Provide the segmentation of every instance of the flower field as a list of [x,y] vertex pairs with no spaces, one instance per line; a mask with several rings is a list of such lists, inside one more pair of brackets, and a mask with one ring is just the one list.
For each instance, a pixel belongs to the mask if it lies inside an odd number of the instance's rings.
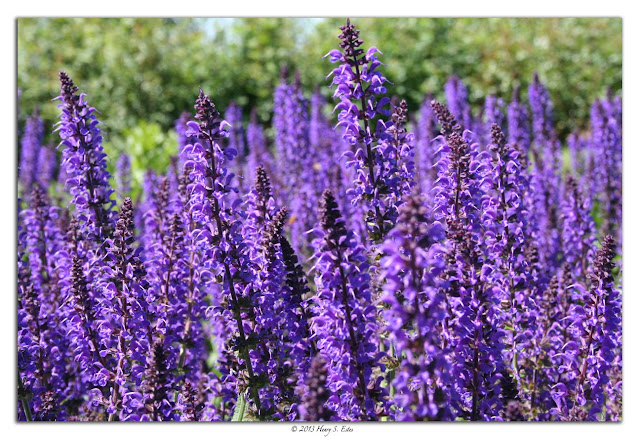
[[36,111],[19,134],[17,238],[17,420],[28,421],[621,421],[622,417],[622,100],[612,92],[592,102],[589,128],[560,139],[555,127],[552,98],[538,75],[508,100],[487,94],[482,108],[471,108],[464,79],[452,76],[445,86],[445,103],[427,95],[419,111],[412,112],[386,76],[381,48],[367,46],[353,22],[340,27],[335,49],[325,55],[328,77],[316,79],[319,86],[332,87],[332,101],[303,88],[299,75],[283,67],[280,85],[274,90],[271,126],[260,124],[254,111],[232,104],[222,110],[205,90],[194,90],[194,107],[174,123],[179,139],[167,170],[146,172],[140,196],[132,191],[131,156],[106,157],[97,108],[90,107],[90,94],[64,72],[59,72],[57,151],[44,143],[45,125]]

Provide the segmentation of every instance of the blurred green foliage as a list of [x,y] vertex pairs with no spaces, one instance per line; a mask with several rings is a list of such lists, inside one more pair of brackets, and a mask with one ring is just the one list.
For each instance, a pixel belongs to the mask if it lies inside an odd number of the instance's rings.
[[110,159],[108,163],[108,169],[111,175],[115,177],[116,158],[123,152],[127,153],[131,159],[132,198],[136,199],[141,190],[141,184],[147,169],[152,169],[164,171],[170,166],[170,157],[178,153],[176,132],[164,130],[158,123],[140,121],[131,128],[124,128],[122,136],[118,136],[115,140],[105,144],[105,152]]
[[[65,69],[99,112],[106,140],[112,150],[133,149],[135,142],[157,128],[167,133],[182,111],[191,111],[199,86],[211,95],[222,112],[232,100],[244,107],[246,117],[250,107],[257,107],[260,120],[267,123],[271,117],[272,93],[278,82],[283,64],[300,71],[303,85],[310,93],[317,85],[328,98],[332,93],[325,78],[333,66],[322,56],[338,45],[339,26],[345,22],[342,18],[315,19],[265,18],[212,19],[106,18],[19,18],[18,23],[18,86],[22,91],[19,111],[29,115],[38,104],[49,127],[55,122],[58,110],[50,100],[59,93],[57,72]],[[571,129],[587,127],[590,102],[611,87],[616,93],[622,89],[622,19],[616,18],[353,18],[366,47],[376,45],[383,53],[384,75],[394,83],[389,92],[407,100],[411,110],[417,110],[426,92],[433,92],[439,100],[444,98],[442,88],[450,75],[457,74],[469,88],[471,102],[478,107],[486,94],[496,94],[509,102],[514,85],[522,85],[521,98],[526,99],[526,88],[536,70],[548,87],[555,105],[559,131],[564,137]],[[161,169],[164,159],[155,154],[138,163]]]

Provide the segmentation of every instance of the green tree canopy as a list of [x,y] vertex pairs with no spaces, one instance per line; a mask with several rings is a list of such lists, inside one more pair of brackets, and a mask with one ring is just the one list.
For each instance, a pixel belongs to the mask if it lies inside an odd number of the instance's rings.
[[[64,69],[89,96],[90,103],[100,111],[107,140],[122,147],[126,142],[119,138],[143,121],[169,130],[182,111],[191,111],[199,86],[213,96],[221,110],[233,101],[246,108],[257,107],[261,121],[266,122],[271,118],[272,95],[284,63],[301,73],[303,85],[309,93],[318,84],[325,95],[331,94],[326,77],[333,66],[322,56],[338,45],[339,27],[345,19],[239,18],[235,19],[80,18],[20,18],[18,22],[18,86],[21,90],[20,110],[27,115],[38,105],[49,127],[56,121],[57,109],[50,101],[59,91],[57,72]],[[457,74],[468,86],[472,103],[478,107],[486,94],[495,94],[509,101],[515,85],[527,86],[536,70],[549,88],[556,110],[559,132],[565,136],[573,126],[587,127],[590,102],[610,87],[616,92],[622,88],[622,19],[611,18],[354,18],[366,46],[375,45],[383,52],[384,74],[395,84],[390,92],[408,100],[410,109],[415,111],[428,91],[443,99],[443,86],[450,75]],[[526,99],[526,89],[520,95]]]

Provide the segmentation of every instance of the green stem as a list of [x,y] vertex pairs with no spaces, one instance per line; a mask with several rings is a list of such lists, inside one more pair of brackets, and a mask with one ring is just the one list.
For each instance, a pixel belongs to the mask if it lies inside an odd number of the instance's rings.
[[[31,411],[28,403],[26,397],[25,398],[24,396],[20,398],[27,422],[29,422],[33,421],[33,419]],[[24,390],[23,383],[18,373],[18,380],[19,390],[20,394],[24,395],[25,391]]]
[[246,365],[250,380],[252,383],[250,390],[258,412],[258,416],[261,420],[261,405],[258,390],[254,384],[255,378],[249,354],[249,350],[246,344],[246,339],[243,326],[242,319],[240,315],[240,311],[237,300],[228,264],[225,263],[225,270],[229,283],[230,292],[235,305],[235,315],[240,334],[243,345],[241,353]]

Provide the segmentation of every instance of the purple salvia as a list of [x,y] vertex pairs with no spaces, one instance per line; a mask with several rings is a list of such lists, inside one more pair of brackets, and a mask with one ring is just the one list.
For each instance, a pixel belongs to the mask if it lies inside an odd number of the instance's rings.
[[[144,206],[145,210],[143,214],[144,224],[144,233],[140,240],[145,249],[145,253],[153,252],[154,243],[161,243],[166,235],[169,227],[169,223],[171,216],[170,182],[168,177],[161,177],[156,180],[153,194],[151,194]],[[145,255],[145,260],[152,260],[152,255]]]
[[532,178],[533,221],[537,230],[540,255],[548,279],[551,273],[557,266],[561,251],[560,229],[558,208],[560,204],[561,172],[562,163],[561,152],[561,146],[555,133],[553,115],[553,107],[548,90],[540,81],[536,72],[533,81],[529,88],[529,101],[532,118],[532,151],[534,166]]
[[[377,70],[382,64],[377,58],[378,48],[370,47],[366,52],[360,48],[364,42],[359,37],[359,31],[347,19],[347,24],[341,27],[340,44],[341,50],[332,50],[327,55],[333,63],[340,63],[329,76],[333,76],[332,84],[336,86],[334,97],[340,98],[340,102],[335,108],[340,110],[338,117],[338,125],[344,128],[343,139],[353,147],[344,153],[349,167],[353,167],[356,174],[355,186],[349,193],[354,203],[362,205],[365,212],[365,221],[370,240],[374,243],[380,243],[388,231],[394,226],[397,215],[397,204],[413,181],[412,135],[398,137],[394,133],[404,133],[405,113],[401,106],[394,120],[384,123],[379,117],[387,118],[392,114],[384,108],[391,100],[387,97],[380,97],[387,91],[384,84],[389,81]],[[408,184],[402,184],[406,173],[412,175]]]
[[391,384],[395,390],[394,401],[397,407],[394,419],[404,421],[431,420],[454,420],[451,408],[451,391],[452,378],[449,374],[451,367],[446,350],[442,350],[442,335],[439,329],[445,313],[440,276],[445,267],[445,261],[441,256],[444,250],[439,244],[444,238],[444,230],[441,224],[430,220],[424,197],[416,193],[406,198],[401,208],[398,223],[388,236],[382,248],[384,254],[381,275],[385,283],[383,301],[391,306],[385,313],[390,339],[395,349],[402,354],[399,367],[395,371],[395,376]]
[[415,124],[416,142],[415,146],[416,178],[417,183],[424,194],[429,194],[434,185],[437,178],[437,169],[434,165],[439,159],[433,146],[434,144],[433,139],[438,136],[437,119],[431,103],[434,97],[428,93],[420,108],[420,115],[419,119]]
[[[288,79],[289,71],[286,65],[282,67],[280,84],[276,88],[274,94],[274,104],[273,121],[275,152],[275,156],[276,166],[286,162],[287,157],[296,157],[296,151],[291,149],[294,147],[291,141],[290,130],[291,125],[289,121],[293,115],[291,112],[291,102],[293,94],[293,86],[288,84]],[[289,198],[289,193],[291,189],[288,184],[291,179],[290,176],[289,165],[282,166],[283,172],[275,174],[280,174],[278,183],[276,187],[276,198],[288,202]]]
[[[198,402],[197,417],[204,419],[225,420],[231,414],[235,400],[235,382],[231,376],[224,375],[225,367],[219,359],[219,368],[223,375],[224,384],[220,379],[207,376],[200,370],[206,354],[204,340],[207,336],[223,346],[227,339],[225,322],[214,320],[210,322],[205,318],[208,305],[205,301],[208,296],[206,288],[210,286],[204,281],[209,273],[202,263],[202,254],[199,237],[200,231],[199,226],[195,221],[190,207],[192,194],[188,192],[188,182],[191,168],[186,165],[179,180],[179,198],[175,203],[174,211],[177,212],[172,219],[169,236],[170,241],[164,243],[165,253],[160,270],[163,274],[170,305],[167,318],[167,329],[170,337],[176,333],[180,343],[180,356],[178,367],[185,369],[185,382],[198,383],[198,387],[207,381],[215,390],[214,394],[223,396],[220,406],[213,409],[207,401]],[[167,257],[166,249],[175,249],[175,269],[168,269],[172,257]],[[184,223],[184,233],[179,225]]]
[[170,161],[169,166],[166,173],[166,177],[169,179],[170,191],[170,197],[173,203],[179,203],[180,196],[179,193],[180,178],[182,173],[182,168],[179,163],[180,159],[178,155],[170,156]]
[[505,122],[504,108],[505,104],[502,98],[498,98],[492,95],[486,97],[485,101],[484,114],[485,118],[485,122],[490,128],[493,124],[497,124],[502,130],[505,130],[504,122]]
[[448,80],[444,87],[446,97],[447,105],[451,112],[460,123],[463,129],[472,129],[472,117],[468,99],[468,92],[466,87],[462,81],[455,75],[453,75]]
[[601,101],[609,118],[613,118],[615,120],[618,131],[622,131],[622,101],[621,96],[614,96],[612,88],[608,88],[606,98]]
[[596,229],[594,221],[591,215],[592,206],[589,197],[581,191],[575,178],[569,174],[566,180],[564,192],[564,199],[562,205],[561,219],[562,225],[563,258],[564,262],[573,268],[573,281],[583,283],[587,281],[588,265],[593,256],[592,252],[596,239]]
[[18,374],[20,383],[24,390],[32,395],[31,401],[24,403],[28,405],[28,411],[34,420],[64,420],[65,408],[61,403],[68,395],[69,378],[66,374],[64,355],[67,349],[67,343],[65,335],[64,311],[58,307],[62,300],[55,263],[55,254],[63,247],[62,234],[56,224],[59,209],[49,205],[49,200],[36,184],[30,197],[30,206],[22,212],[24,228],[20,239],[24,244],[24,252],[28,260],[28,281],[19,286],[18,295],[19,300],[18,315]]
[[63,235],[58,223],[62,210],[56,206],[52,206],[45,192],[39,186],[34,186],[30,197],[29,208],[22,211],[25,249],[29,264],[29,284],[33,286],[40,299],[44,314],[54,314],[61,298],[57,283],[58,279],[55,267],[56,259],[55,254],[63,248]]
[[249,390],[255,411],[259,417],[263,415],[259,395],[259,384],[254,373],[251,354],[257,341],[256,333],[248,332],[250,326],[244,324],[253,310],[243,304],[251,304],[255,293],[253,289],[253,267],[250,259],[252,242],[248,242],[243,234],[242,223],[234,213],[240,200],[230,205],[231,192],[237,191],[232,185],[233,175],[227,171],[226,162],[233,160],[237,153],[233,148],[220,146],[219,140],[227,136],[226,125],[209,96],[200,90],[195,106],[198,123],[189,122],[190,131],[186,134],[196,135],[199,142],[186,146],[182,153],[188,158],[184,167],[191,167],[190,200],[190,209],[193,221],[201,225],[193,233],[203,253],[201,263],[205,282],[211,284],[217,275],[223,278],[222,284],[216,287],[215,305],[210,316],[226,326],[225,331],[232,337],[221,348],[221,356],[233,350],[238,351],[238,362],[229,366],[240,368],[233,371],[236,376],[240,374],[237,391]]
[[286,286],[286,272],[280,247],[287,210],[282,208],[262,230],[258,253],[254,259],[257,268],[255,288],[261,292],[257,300],[255,330],[259,333],[260,343],[252,353],[255,360],[254,373],[268,377],[268,384],[260,389],[260,398],[262,402],[263,414],[277,420],[291,420],[288,415],[295,414],[291,407],[297,400],[295,392],[296,373],[304,374],[308,368],[310,356],[308,347],[300,349],[300,343],[307,334],[301,333],[305,328],[304,324],[300,326],[298,311],[292,292]]
[[68,244],[66,249],[57,253],[58,269],[61,279],[60,283],[65,300],[64,305],[69,304],[67,335],[69,342],[69,356],[73,357],[72,369],[77,381],[75,397],[79,402],[87,416],[98,416],[102,421],[104,413],[100,408],[104,395],[108,395],[112,387],[116,360],[103,348],[110,343],[111,333],[111,325],[105,317],[104,312],[108,313],[113,309],[110,300],[104,296],[94,283],[90,283],[84,271],[80,252],[81,244],[77,221],[74,217],[70,223],[67,238]]
[[40,116],[37,109],[32,116],[28,117],[25,124],[24,133],[21,140],[20,161],[18,171],[18,178],[23,196],[31,193],[31,188],[34,182],[36,182],[38,177],[38,162],[44,134],[44,124]]
[[385,125],[385,135],[382,139],[378,147],[382,152],[383,156],[387,157],[386,169],[386,173],[393,176],[388,183],[390,187],[393,187],[393,196],[397,198],[392,202],[397,206],[402,202],[401,199],[410,193],[414,183],[415,170],[414,153],[414,135],[408,132],[406,128],[408,106],[405,100],[402,100],[399,105],[395,106],[391,115],[390,121]]
[[508,143],[512,145],[517,149],[521,151],[521,155],[523,164],[528,163],[528,157],[531,141],[531,135],[528,110],[526,105],[520,102],[520,89],[516,86],[513,91],[513,97],[511,102],[508,107],[507,114],[508,136]]
[[144,240],[147,234],[145,219],[145,213],[154,205],[154,198],[157,192],[158,181],[158,177],[156,173],[153,169],[147,169],[144,175],[142,185],[142,191],[136,200],[135,207],[135,216],[134,218],[136,234]]
[[283,167],[283,187],[286,191],[286,197],[284,201],[289,207],[291,211],[291,242],[297,252],[307,259],[313,252],[307,231],[313,228],[316,221],[316,213],[315,206],[322,189],[317,186],[327,183],[319,181],[318,174],[314,166],[316,162],[316,150],[313,149],[309,139],[309,131],[310,125],[308,100],[303,96],[299,72],[297,72],[292,86],[286,100],[287,120],[286,155],[279,157]]
[[574,287],[581,292],[582,300],[571,308],[570,314],[572,319],[571,330],[579,335],[579,340],[576,346],[565,346],[566,366],[569,370],[565,381],[558,383],[555,389],[557,402],[560,402],[557,412],[561,420],[582,420],[593,421],[600,420],[605,406],[606,390],[609,383],[609,374],[616,357],[616,351],[620,349],[619,329],[621,324],[620,311],[620,292],[615,288],[613,274],[615,267],[614,259],[616,248],[615,240],[611,235],[607,235],[602,243],[602,247],[596,253],[593,263],[592,271],[589,276],[590,286],[588,291],[578,284]]
[[371,303],[369,267],[362,246],[358,245],[353,234],[347,230],[331,191],[325,191],[320,202],[320,227],[314,231],[317,237],[314,243],[316,250],[314,271],[316,276],[317,294],[316,316],[312,320],[312,329],[315,334],[318,349],[328,358],[328,388],[332,394],[325,406],[336,412],[341,420],[376,420],[387,411],[383,400],[384,392],[380,385],[382,377],[375,378],[372,370],[380,366],[376,340],[378,331],[376,319],[376,307]]
[[592,107],[591,117],[593,150],[595,165],[595,179],[592,187],[598,195],[601,215],[603,219],[602,229],[604,233],[613,236],[617,240],[619,249],[621,248],[622,198],[622,136],[621,127],[615,118],[608,115],[601,101],[596,101]]
[[567,145],[570,155],[571,169],[575,176],[581,181],[583,180],[586,172],[586,167],[589,160],[588,155],[590,151],[588,149],[586,139],[575,132],[572,132],[567,138]]
[[70,270],[65,280],[63,290],[68,295],[67,299],[73,308],[68,329],[71,340],[71,346],[74,356],[74,361],[78,363],[80,373],[87,376],[83,380],[85,385],[106,386],[108,375],[100,373],[102,369],[107,369],[107,359],[99,355],[100,343],[98,333],[95,325],[97,320],[96,309],[99,304],[94,298],[95,293],[90,291],[90,286],[85,277],[80,259],[77,254],[71,255],[71,265],[63,267]]
[[102,244],[103,239],[110,236],[114,226],[114,202],[111,198],[113,190],[109,184],[110,175],[107,171],[106,155],[103,151],[101,134],[95,114],[96,110],[88,105],[85,94],[76,95],[78,88],[65,72],[60,72],[61,92],[57,99],[62,102],[57,106],[61,109],[60,121],[57,125],[61,140],[59,145],[64,147],[62,164],[68,177],[66,185],[73,198],[73,202],[84,234],[98,245]]
[[241,193],[246,193],[250,186],[252,175],[244,175],[243,172],[246,165],[246,157],[247,153],[246,148],[245,136],[242,119],[242,108],[232,101],[225,111],[224,117],[229,125],[228,146],[238,152],[236,159],[233,164],[233,171],[237,178],[238,186]]
[[185,231],[182,224],[183,218],[177,213],[171,217],[168,232],[165,236],[162,244],[157,246],[156,251],[158,255],[156,261],[160,291],[157,315],[158,322],[156,326],[160,331],[165,330],[164,337],[168,344],[177,341],[181,344],[181,349],[178,367],[186,370],[185,374],[188,379],[195,380],[199,379],[199,366],[204,360],[205,351],[204,342],[204,333],[201,322],[206,304],[203,297],[197,295],[189,277],[191,270],[190,253],[185,245]]
[[117,364],[114,371],[113,386],[109,399],[105,402],[110,421],[115,419],[126,420],[139,420],[143,407],[143,396],[133,384],[143,372],[147,361],[146,355],[149,351],[152,339],[151,326],[151,310],[149,304],[147,274],[140,258],[141,248],[133,249],[134,235],[134,214],[131,200],[128,196],[123,203],[112,239],[106,240],[109,245],[106,256],[105,274],[108,282],[103,293],[112,303],[111,312],[103,311],[105,321],[98,324],[111,326],[114,337],[104,349],[115,357]]
[[313,167],[315,180],[313,181],[314,195],[315,200],[319,198],[323,190],[328,188],[334,190],[342,183],[338,172],[342,172],[341,166],[335,166],[335,163],[339,163],[343,152],[346,146],[336,134],[333,130],[329,122],[323,113],[323,109],[326,105],[326,101],[316,89],[313,94],[310,101],[309,142],[313,152],[312,161],[308,163]]
[[538,74],[534,72],[533,82],[530,84],[528,92],[532,118],[532,139],[534,147],[534,152],[539,155],[544,155],[548,143],[555,139],[555,135],[553,115],[553,107],[548,90],[540,80]]
[[286,118],[286,104],[287,96],[290,92],[291,86],[287,84],[289,73],[288,65],[283,65],[281,70],[280,79],[280,83],[276,88],[274,92],[273,125],[275,131],[274,136],[276,152],[277,156],[283,156],[286,148],[284,144],[285,140],[287,123]]
[[566,380],[567,374],[567,369],[564,365],[563,353],[568,347],[575,346],[579,337],[571,327],[571,307],[582,298],[577,297],[573,283],[572,268],[566,263],[559,274],[552,277],[546,288],[536,301],[538,306],[537,313],[531,317],[531,322],[536,322],[533,326],[534,334],[524,344],[524,350],[528,354],[522,368],[530,371],[523,385],[527,388],[527,397],[522,401],[528,417],[535,420],[557,420],[554,414],[558,392],[557,383]]
[[38,159],[38,164],[37,168],[36,181],[41,188],[46,191],[48,190],[53,180],[57,162],[55,147],[48,145],[42,145],[39,152]]
[[309,140],[312,146],[317,149],[324,143],[323,141],[328,123],[323,114],[323,109],[326,104],[326,101],[316,88],[316,89],[312,95],[310,102],[310,111],[309,134]]
[[[287,238],[283,235],[280,239],[280,244],[286,277],[285,282],[291,299],[290,301],[293,311],[296,315],[295,322],[297,328],[303,339],[298,341],[299,345],[298,349],[302,351],[310,350],[312,354],[317,353],[316,341],[309,327],[312,314],[311,292],[309,288],[307,279],[302,267],[294,250]],[[301,376],[304,376],[304,371],[302,371]]]
[[147,366],[145,372],[145,378],[140,387],[142,391],[145,414],[141,416],[140,420],[145,421],[165,421],[174,420],[174,405],[172,401],[173,395],[172,377],[171,370],[176,360],[175,350],[170,347],[166,346],[164,341],[160,339],[155,341],[150,350]]
[[325,406],[331,394],[327,385],[328,372],[327,365],[327,359],[320,353],[314,357],[307,377],[300,391],[301,395],[301,402],[298,407],[301,420],[309,422],[327,421],[336,420],[336,415],[334,411]]
[[56,372],[60,372],[64,366],[61,353],[55,345],[49,340],[47,328],[49,324],[48,319],[41,316],[40,302],[37,294],[31,285],[18,291],[20,302],[18,313],[18,375],[19,387],[18,396],[22,401],[22,413],[25,417],[18,420],[36,420],[43,421],[64,420],[64,412],[61,408],[63,384]]
[[494,95],[490,95],[485,98],[483,117],[483,137],[482,146],[491,143],[491,138],[492,132],[491,128],[493,124],[497,124],[504,133],[507,129],[505,122],[504,108],[505,104],[502,98],[498,98]]
[[119,196],[123,198],[130,195],[131,191],[131,163],[129,155],[126,153],[121,153],[116,162],[116,192]]
[[187,123],[193,120],[189,112],[183,112],[177,120],[175,120],[174,126],[177,136],[177,150],[178,166],[181,171],[184,164],[185,158],[182,153],[186,145],[191,144],[195,142],[195,137],[187,135],[188,128]]
[[485,261],[482,247],[477,247],[476,242],[483,242],[485,232],[480,216],[482,198],[487,189],[485,185],[488,159],[485,152],[478,155],[475,144],[471,145],[459,134],[460,128],[455,119],[447,109],[435,102],[434,107],[439,115],[443,134],[448,133],[446,139],[441,137],[441,155],[439,177],[434,200],[434,217],[445,224],[448,241],[445,255],[447,266],[441,278],[448,283],[444,289],[446,310],[443,326],[443,347],[452,350],[451,361],[453,365],[452,375],[455,379],[453,392],[457,392],[459,400],[455,405],[456,415],[473,420],[489,420],[499,418],[501,411],[500,396],[504,370],[502,363],[502,330],[500,326],[497,290],[488,280],[496,268],[492,260]]
[[497,296],[501,303],[500,319],[505,334],[503,355],[513,377],[517,383],[520,377],[518,352],[521,352],[522,342],[531,336],[526,319],[527,314],[535,315],[535,303],[529,299],[531,285],[530,270],[525,256],[529,222],[524,197],[529,188],[528,181],[523,172],[518,153],[506,140],[502,130],[496,123],[491,128],[491,142],[489,146],[492,155],[490,179],[492,186],[492,193],[485,196],[483,200],[483,220],[485,228],[485,237],[486,252],[485,267],[491,267],[487,275],[497,290]]
[[456,118],[446,106],[435,100],[431,100],[430,104],[434,114],[440,124],[440,134],[445,138],[449,136],[450,134],[455,133],[462,136],[464,131]]
[[201,415],[202,405],[198,400],[198,393],[190,381],[186,381],[183,386],[180,393],[177,398],[176,408],[180,413],[179,420],[192,422],[201,420]]
[[247,141],[248,153],[246,166],[243,174],[249,177],[255,175],[257,167],[262,165],[271,176],[275,170],[274,158],[269,150],[262,126],[258,123],[257,108],[252,108],[250,119],[247,129]]
[[554,406],[551,390],[558,379],[559,354],[558,344],[564,337],[560,336],[562,329],[558,327],[564,317],[565,297],[566,289],[564,283],[560,284],[557,276],[553,276],[546,289],[537,301],[537,313],[529,315],[535,323],[532,329],[534,333],[522,344],[526,353],[520,360],[521,370],[525,371],[525,377],[519,380],[519,386],[523,391],[521,410],[525,412],[528,418],[534,420],[550,420],[550,411]]
[[267,224],[272,220],[276,213],[276,208],[271,181],[264,167],[260,166],[256,169],[255,176],[255,181],[247,196],[246,207],[246,220],[244,224],[244,235],[251,240],[258,240],[265,229]]
[[330,189],[335,195],[341,210],[351,229],[365,242],[366,234],[362,205],[352,204],[352,200],[347,191],[351,188],[357,174],[353,167],[341,166],[334,165],[343,161],[344,152],[350,150],[350,146],[343,139],[333,128],[330,123],[324,115],[322,109],[327,104],[317,90],[312,96],[311,101],[309,136],[311,146],[315,151],[315,161],[312,165],[315,171],[314,192],[315,199],[319,199],[323,189]]

